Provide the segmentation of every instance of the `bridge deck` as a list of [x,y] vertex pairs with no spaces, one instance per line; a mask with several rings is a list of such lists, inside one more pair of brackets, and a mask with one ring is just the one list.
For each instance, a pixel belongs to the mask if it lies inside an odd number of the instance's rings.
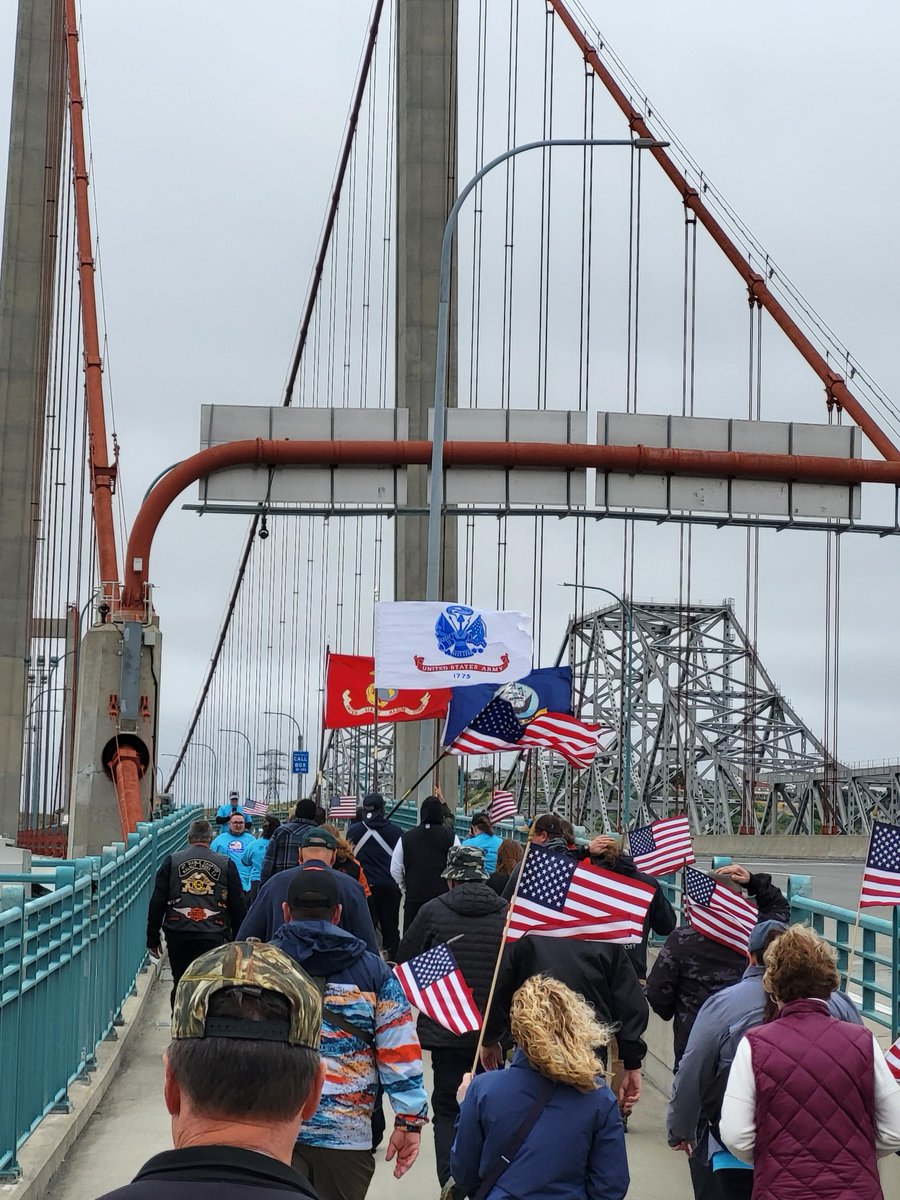
[[[169,1120],[163,1103],[161,1057],[169,1039],[169,972],[165,969],[144,1009],[143,1028],[135,1031],[115,1080],[46,1193],[47,1200],[95,1200],[98,1196],[129,1181],[143,1162],[153,1154],[171,1147]],[[665,1096],[649,1085],[630,1123],[627,1145],[632,1181],[628,1200],[659,1200],[661,1179],[666,1178],[667,1200],[691,1200],[692,1194],[686,1161],[666,1147],[664,1133]],[[368,1200],[400,1200],[404,1197],[438,1196],[431,1131],[426,1131],[419,1161],[401,1181],[395,1180],[381,1150]]]

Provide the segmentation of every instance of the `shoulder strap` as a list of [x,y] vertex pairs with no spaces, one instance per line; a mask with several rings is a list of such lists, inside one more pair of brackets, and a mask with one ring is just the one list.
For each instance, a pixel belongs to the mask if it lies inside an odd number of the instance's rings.
[[355,845],[355,851],[358,853],[370,838],[377,842],[385,853],[391,858],[393,850],[375,829],[368,828],[361,838]]
[[541,1090],[515,1133],[505,1146],[499,1158],[486,1173],[477,1190],[471,1195],[471,1200],[485,1200],[503,1173],[510,1164],[536,1123],[541,1113],[555,1094],[558,1085],[545,1076],[541,1076]]
[[375,1036],[373,1032],[363,1029],[338,1013],[324,1005],[324,998],[327,981],[326,977],[318,976],[310,976],[323,999],[323,1018],[327,1019],[330,1024],[363,1041],[367,1046],[372,1047],[375,1041]]

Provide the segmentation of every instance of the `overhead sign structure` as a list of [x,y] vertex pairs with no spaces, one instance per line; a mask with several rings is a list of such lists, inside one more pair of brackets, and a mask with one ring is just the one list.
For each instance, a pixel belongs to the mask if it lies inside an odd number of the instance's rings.
[[309,774],[309,752],[305,750],[294,750],[292,753],[292,774]]
[[532,668],[533,646],[530,615],[515,611],[501,612],[477,609],[463,604],[438,602],[382,602],[375,605],[375,684],[377,688],[440,687],[461,687],[487,683],[500,684],[517,680],[528,674]]

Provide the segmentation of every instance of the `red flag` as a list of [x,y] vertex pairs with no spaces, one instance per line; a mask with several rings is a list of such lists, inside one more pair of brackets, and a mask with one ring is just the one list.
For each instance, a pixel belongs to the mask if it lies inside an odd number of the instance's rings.
[[[329,654],[326,673],[325,727],[331,729],[348,728],[373,724],[376,693],[374,683],[374,657]],[[446,715],[451,689],[403,690],[378,688],[377,711],[378,721],[388,723],[441,718]]]
[[684,910],[687,921],[696,931],[738,953],[747,954],[749,934],[760,918],[756,906],[691,866],[687,866]]

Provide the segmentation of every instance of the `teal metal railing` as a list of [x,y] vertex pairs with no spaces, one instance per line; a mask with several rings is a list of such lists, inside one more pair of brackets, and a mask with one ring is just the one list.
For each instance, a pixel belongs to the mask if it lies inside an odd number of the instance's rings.
[[96,1047],[122,1023],[121,1011],[146,963],[146,922],[148,902],[157,867],[168,854],[185,843],[188,826],[201,810],[190,808],[156,822],[139,825],[137,832],[94,857],[75,860],[34,859],[29,873],[0,873],[0,1168],[0,1178],[16,1178],[19,1173],[17,1150],[47,1113],[69,1109],[68,1089],[75,1079],[87,1080],[96,1062]]

